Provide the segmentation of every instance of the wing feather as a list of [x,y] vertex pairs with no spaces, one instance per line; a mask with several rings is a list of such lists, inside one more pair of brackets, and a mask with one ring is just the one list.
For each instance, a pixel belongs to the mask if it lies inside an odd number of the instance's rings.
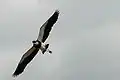
[[13,72],[13,76],[16,76],[22,73],[27,65],[35,56],[39,50],[39,49],[34,47],[33,45],[22,57],[14,73]]
[[48,37],[53,25],[55,24],[57,20],[59,15],[59,11],[57,9],[52,16],[44,23],[40,29],[39,33],[38,40],[44,43],[47,38]]

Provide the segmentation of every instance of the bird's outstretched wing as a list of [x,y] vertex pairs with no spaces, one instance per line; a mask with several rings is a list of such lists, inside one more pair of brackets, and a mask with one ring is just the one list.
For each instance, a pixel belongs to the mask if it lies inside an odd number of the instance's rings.
[[33,46],[22,56],[22,57],[14,73],[13,74],[14,77],[22,73],[27,65],[35,56],[39,50],[40,49]]
[[59,14],[59,11],[57,9],[52,16],[41,26],[39,33],[38,40],[44,43],[48,36],[50,31],[51,31],[52,27],[56,22],[58,18]]

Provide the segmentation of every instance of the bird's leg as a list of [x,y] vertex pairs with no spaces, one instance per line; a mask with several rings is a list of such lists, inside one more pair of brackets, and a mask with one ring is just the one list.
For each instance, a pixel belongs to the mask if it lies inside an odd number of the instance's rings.
[[53,52],[48,49],[49,45],[50,44],[45,44],[45,50],[50,53],[51,53]]
[[52,53],[52,51],[48,49],[46,51],[50,53],[51,55]]

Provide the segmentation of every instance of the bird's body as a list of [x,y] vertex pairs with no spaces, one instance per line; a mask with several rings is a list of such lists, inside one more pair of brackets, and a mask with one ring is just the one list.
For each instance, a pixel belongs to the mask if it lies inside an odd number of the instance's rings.
[[50,44],[44,44],[44,43],[37,40],[35,41],[31,41],[33,42],[33,46],[35,46],[39,48],[42,52],[44,55],[45,51],[49,51],[47,52],[51,53],[53,52],[48,49],[49,45]]
[[43,54],[47,51],[50,53],[51,53],[53,52],[48,49],[49,45],[50,44],[45,44],[45,42],[48,37],[53,25],[55,24],[57,20],[59,15],[59,11],[57,9],[52,16],[44,23],[40,29],[38,38],[36,39],[38,40],[32,41],[33,45],[22,57],[14,73],[13,72],[13,76],[16,76],[22,73],[27,65],[35,56],[39,50],[41,50]]

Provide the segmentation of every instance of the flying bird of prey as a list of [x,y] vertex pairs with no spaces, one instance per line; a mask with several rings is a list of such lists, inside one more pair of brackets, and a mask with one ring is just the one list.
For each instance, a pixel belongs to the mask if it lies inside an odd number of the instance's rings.
[[39,35],[37,39],[38,40],[32,41],[33,45],[22,57],[14,73],[13,74],[14,77],[22,73],[27,65],[35,56],[39,50],[40,49],[41,50],[43,54],[47,51],[50,53],[51,53],[53,52],[48,49],[49,45],[50,44],[46,44],[44,43],[48,37],[53,25],[55,24],[57,20],[59,15],[59,11],[57,9],[53,14],[41,27],[39,33]]

